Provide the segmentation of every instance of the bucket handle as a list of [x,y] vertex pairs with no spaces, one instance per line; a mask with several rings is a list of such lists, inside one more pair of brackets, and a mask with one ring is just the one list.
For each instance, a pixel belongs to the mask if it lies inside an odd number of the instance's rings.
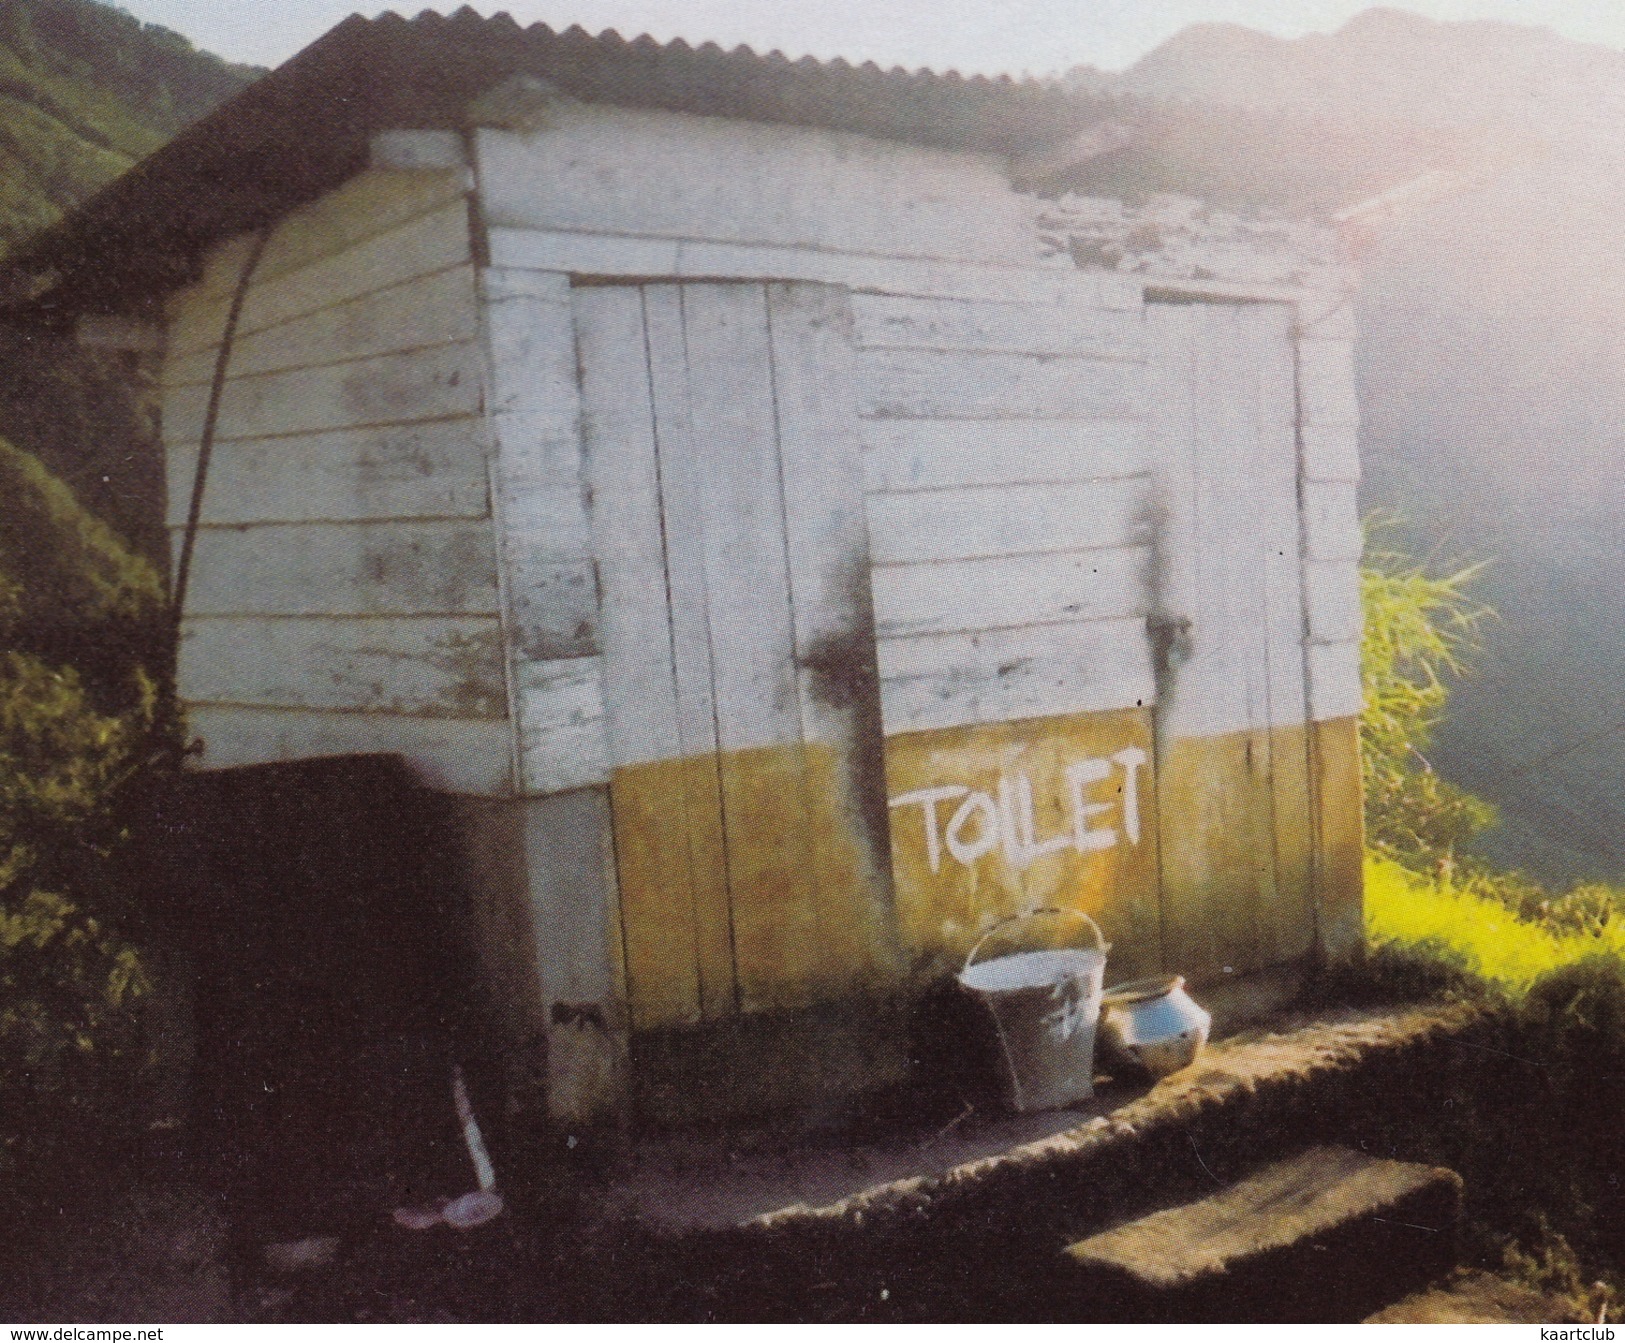
[[1097,923],[1089,916],[1081,911],[1047,907],[1039,907],[1000,920],[975,943],[968,954],[961,973],[969,972],[977,955],[988,941],[1011,925],[1044,915],[1070,917],[1083,920],[1093,932],[1097,949],[1104,954],[1110,949]]

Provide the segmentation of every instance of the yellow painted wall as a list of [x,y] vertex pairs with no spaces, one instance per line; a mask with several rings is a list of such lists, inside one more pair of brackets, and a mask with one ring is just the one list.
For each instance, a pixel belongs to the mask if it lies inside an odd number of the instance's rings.
[[[1166,968],[1202,981],[1306,958],[1319,940],[1332,956],[1355,954],[1360,940],[1360,785],[1357,720],[1175,741],[1155,752],[1150,711],[1128,710],[902,734],[885,742],[893,894],[874,864],[838,751],[831,747],[795,744],[617,769],[611,787],[628,993],[635,1029],[718,1021],[738,1011],[792,1009],[915,985],[957,970],[976,939],[999,919],[1039,906],[1081,910],[1098,920],[1113,946],[1107,974],[1113,982]],[[1058,923],[1031,930],[1040,938],[1078,933]]]
[[873,860],[846,765],[834,746],[792,744],[616,768],[611,785],[628,994],[634,1027],[647,1028],[711,1020],[738,1011],[796,1008],[883,988],[895,979],[895,945],[888,884]]
[[1348,717],[1314,725],[1312,751],[1314,814],[1316,833],[1316,875],[1317,917],[1322,955],[1333,960],[1357,959],[1363,952],[1363,817],[1361,763],[1358,718]]
[[1110,972],[1119,977],[1155,970],[1160,960],[1156,810],[1149,711],[1129,710],[905,734],[888,739],[886,770],[900,939],[914,974],[923,978],[958,968],[971,945],[993,920],[1040,905],[1082,910],[1098,920],[1115,947]]
[[1167,968],[1201,980],[1280,964],[1307,955],[1314,942],[1314,915],[1311,891],[1311,808],[1305,728],[1293,727],[1176,740],[1162,745],[1158,782]]

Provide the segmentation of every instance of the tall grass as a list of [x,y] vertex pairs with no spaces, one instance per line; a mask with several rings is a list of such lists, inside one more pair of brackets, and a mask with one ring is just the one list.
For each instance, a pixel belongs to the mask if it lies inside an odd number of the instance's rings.
[[1365,865],[1365,903],[1368,940],[1373,950],[1393,949],[1426,954],[1498,988],[1517,1000],[1523,997],[1540,977],[1598,954],[1625,956],[1625,929],[1612,922],[1593,931],[1568,931],[1520,918],[1505,903],[1446,876],[1426,878],[1388,858],[1371,853]]

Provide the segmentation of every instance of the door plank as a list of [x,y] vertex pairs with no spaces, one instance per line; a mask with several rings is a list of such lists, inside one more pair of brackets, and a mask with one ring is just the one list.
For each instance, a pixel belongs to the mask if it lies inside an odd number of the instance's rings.
[[814,854],[808,840],[802,735],[795,661],[765,291],[758,285],[695,285],[682,291],[693,434],[709,482],[701,503],[711,643],[718,655],[713,663],[730,893],[741,1003],[746,1009],[798,1005],[811,1000],[820,957]]
[[671,763],[681,756],[662,534],[654,414],[646,349],[642,298],[637,288],[578,289],[573,296],[581,372],[587,479],[591,490],[594,545],[604,597],[601,620],[607,729],[613,765],[611,791],[627,965],[628,995],[634,1026],[661,1025],[698,1019],[702,1008],[684,806]]
[[1189,659],[1165,672],[1159,690],[1158,792],[1170,965],[1199,973],[1253,968],[1299,955],[1309,946],[1307,766],[1302,730],[1304,715],[1301,574],[1290,314],[1278,305],[1152,305],[1146,315],[1153,348],[1153,399],[1164,548],[1159,558],[1159,614],[1190,620]]
[[767,288],[787,558],[802,735],[806,744],[805,803],[818,889],[821,979],[829,985],[867,978],[896,960],[890,913],[889,850],[874,618],[868,578],[869,538],[864,508],[862,458],[856,417],[850,312],[844,292],[824,287],[778,283]]
[[677,734],[683,763],[678,778],[686,827],[702,1015],[709,1020],[735,1011],[739,1002],[729,903],[722,796],[702,510],[707,475],[692,429],[680,287],[654,284],[643,289],[645,327],[655,416],[668,603],[675,677]]

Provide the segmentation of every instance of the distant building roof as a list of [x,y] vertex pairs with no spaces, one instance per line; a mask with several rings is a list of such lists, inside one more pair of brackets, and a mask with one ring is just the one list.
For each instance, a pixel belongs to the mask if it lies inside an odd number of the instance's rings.
[[[1241,128],[1253,121],[1095,93],[1068,92],[1054,84],[825,62],[650,39],[520,26],[505,14],[488,19],[466,8],[453,15],[351,17],[278,69],[241,92],[57,224],[16,250],[10,272],[23,290],[9,306],[46,322],[63,323],[82,313],[124,310],[193,278],[201,254],[222,238],[258,226],[326,192],[365,165],[372,135],[388,129],[455,129],[466,124],[469,102],[515,74],[545,79],[566,95],[586,101],[826,128],[945,148],[1020,155],[1111,121],[1150,124],[1204,125],[1255,158],[1261,146]],[[1387,165],[1386,186],[1432,164]],[[1124,178],[1120,161],[1111,180]]]

